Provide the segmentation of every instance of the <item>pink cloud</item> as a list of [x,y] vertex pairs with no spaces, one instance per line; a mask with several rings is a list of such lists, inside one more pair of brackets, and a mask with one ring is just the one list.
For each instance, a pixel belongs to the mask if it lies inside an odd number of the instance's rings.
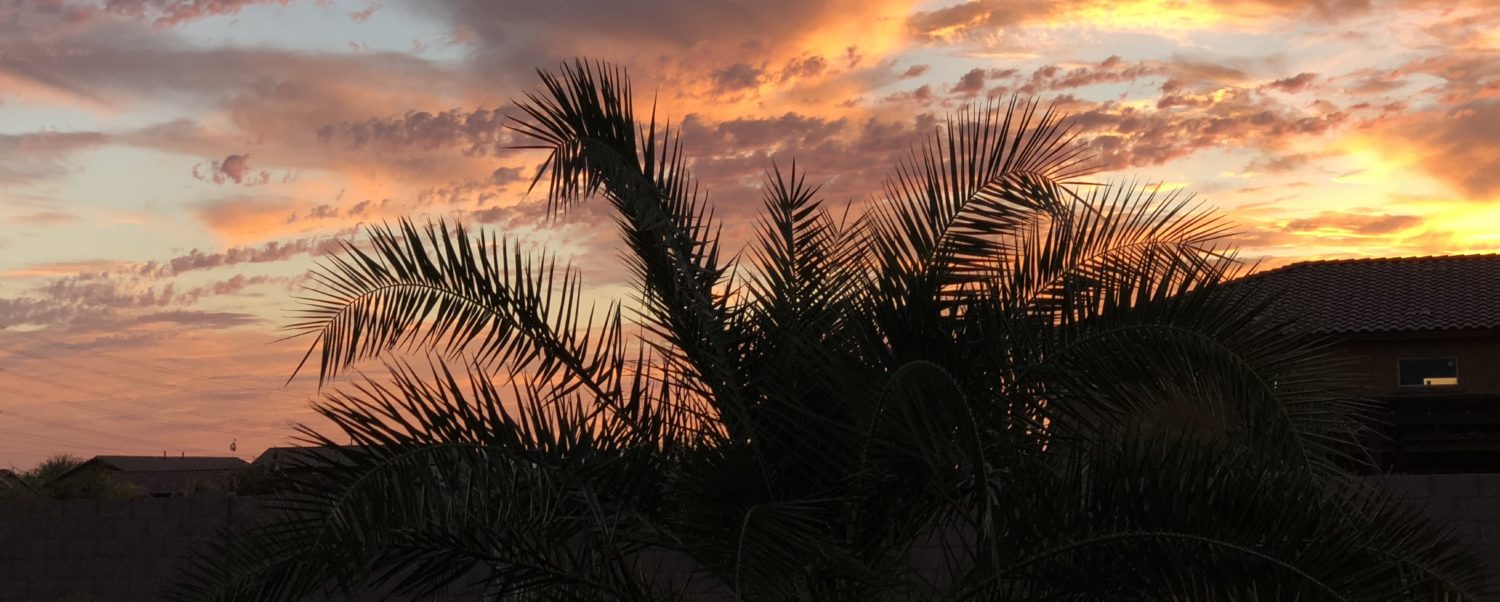
[[75,153],[105,144],[111,139],[108,135],[97,132],[69,132],[42,131],[20,134],[0,134],[0,183],[16,184],[48,180],[65,175],[73,168],[67,160]]
[[430,151],[442,148],[459,148],[465,155],[482,156],[493,154],[514,143],[513,137],[505,126],[505,109],[480,109],[468,111],[453,109],[434,114],[424,111],[409,111],[398,117],[372,117],[358,121],[345,121],[324,125],[317,129],[317,138],[329,143],[337,143],[350,150],[371,147],[383,151]]
[[376,12],[383,6],[378,2],[373,2],[362,10],[356,11],[352,11],[348,13],[350,19],[356,22],[366,22]]
[[223,184],[227,181],[247,186],[254,186],[269,183],[272,174],[265,170],[256,171],[251,168],[249,161],[249,154],[230,154],[222,160],[211,161],[206,171],[201,170],[202,164],[195,165],[192,170],[193,177],[200,180],[210,181],[216,184]]
[[973,68],[964,74],[950,90],[953,93],[968,96],[976,94],[984,89],[986,78],[986,70],[981,68]]
[[159,262],[151,261],[140,265],[134,270],[142,275],[171,276],[193,271],[247,264],[268,263],[284,261],[301,255],[326,253],[338,248],[336,241],[328,238],[312,237],[283,241],[271,241],[258,246],[239,246],[216,252],[207,252],[194,249],[188,253]]
[[1305,72],[1295,76],[1276,80],[1261,87],[1264,88],[1290,94],[1298,93],[1308,89],[1317,78],[1317,74]]
[[106,12],[139,20],[150,20],[160,26],[171,26],[212,16],[235,15],[248,6],[263,4],[287,5],[290,0],[106,0],[103,7]]
[[1310,153],[1290,153],[1292,154],[1278,155],[1253,161],[1246,166],[1246,171],[1273,174],[1282,174],[1299,170],[1306,166],[1316,157]]
[[18,223],[34,225],[39,225],[54,224],[73,221],[80,218],[75,214],[56,211],[44,211],[42,212],[28,214],[10,218]]

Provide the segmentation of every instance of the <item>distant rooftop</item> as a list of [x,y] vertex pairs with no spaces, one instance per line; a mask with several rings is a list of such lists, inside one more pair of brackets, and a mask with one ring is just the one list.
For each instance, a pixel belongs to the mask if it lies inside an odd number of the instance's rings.
[[0,469],[0,491],[11,489],[17,489],[30,492],[32,488],[21,476],[8,469]]
[[345,458],[343,449],[326,446],[316,446],[308,447],[296,446],[294,447],[272,447],[267,449],[258,457],[254,460],[253,465],[257,467],[282,468],[295,467],[302,467],[309,464],[325,464],[330,465],[343,462]]
[[1293,264],[1249,276],[1248,280],[1268,285],[1268,293],[1274,296],[1273,311],[1295,321],[1306,332],[1332,334],[1351,333],[1444,331],[1500,328],[1500,254],[1467,255],[1313,261]]
[[232,470],[244,468],[249,465],[238,457],[152,456],[128,456],[100,455],[92,460],[124,472],[192,471],[205,470]]
[[229,457],[117,456],[108,455],[95,457],[56,478],[54,482],[77,477],[91,470],[107,470],[122,480],[140,487],[146,495],[156,496],[181,495],[196,484],[217,483],[226,483],[250,464],[239,458]]

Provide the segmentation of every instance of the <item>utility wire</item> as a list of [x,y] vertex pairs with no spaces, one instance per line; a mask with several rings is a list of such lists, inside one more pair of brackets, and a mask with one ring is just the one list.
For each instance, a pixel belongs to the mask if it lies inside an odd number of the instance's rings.
[[[50,448],[62,447],[89,450],[98,450],[128,453],[134,450],[110,446],[93,444],[82,444],[58,439],[54,437],[37,435],[29,432],[0,429],[0,435],[5,436],[0,440],[7,444],[11,443],[32,444],[41,445]],[[18,450],[30,453],[42,448],[35,449],[24,449]]]
[[[144,446],[149,449],[171,450],[175,447],[157,441],[149,441],[120,434],[101,431],[63,422],[50,422],[46,420],[18,413],[11,410],[0,411],[0,421],[11,419],[17,419],[51,428],[71,429],[83,433],[138,445]],[[218,453],[217,451],[200,448],[175,448],[179,451],[189,451],[209,453]]]
[[79,352],[109,359],[119,362],[162,373],[176,375],[210,382],[218,386],[246,390],[254,389],[259,391],[302,399],[306,398],[282,389],[246,384],[238,384],[224,381],[220,378],[201,375],[177,369],[169,368],[76,345],[41,335],[34,332],[18,331],[10,331],[16,334],[54,345],[65,347]]
[[[207,430],[232,435],[248,434],[259,435],[269,435],[274,427],[263,425],[252,428],[238,428],[217,424],[185,422],[145,415],[106,409],[92,406],[84,402],[71,400],[54,396],[49,396],[52,402],[112,417],[145,422],[155,425],[175,426],[200,431]],[[13,370],[4,370],[4,374],[23,378],[48,384],[83,391],[81,389],[18,373]],[[0,386],[0,392],[6,392],[19,396],[33,395],[31,393],[7,387]],[[142,402],[132,402],[143,406],[152,407]],[[128,402],[125,398],[116,398]]]
[[225,416],[203,411],[186,408],[174,408],[150,403],[60,382],[55,379],[25,374],[13,368],[0,369],[0,376],[13,376],[50,386],[74,391],[88,395],[102,397],[155,410],[186,414],[217,421],[221,424],[225,422],[233,422],[241,424],[250,429],[270,429],[276,427],[247,419],[230,416]]

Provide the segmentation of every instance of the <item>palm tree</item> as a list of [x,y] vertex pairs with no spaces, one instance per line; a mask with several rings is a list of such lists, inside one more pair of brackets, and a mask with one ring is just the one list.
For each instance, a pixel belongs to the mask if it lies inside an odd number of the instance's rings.
[[[309,453],[295,490],[281,498],[266,524],[222,541],[203,554],[178,589],[184,599],[290,599],[320,591],[373,591],[419,595],[457,587],[495,598],[656,599],[714,594],[736,599],[1463,599],[1478,585],[1473,561],[1433,527],[1347,476],[1360,461],[1363,403],[1340,392],[1327,351],[1269,318],[1226,239],[1231,225],[1186,197],[1136,185],[1089,182],[1089,161],[1058,114],[1021,101],[961,113],[898,165],[878,203],[852,220],[828,211],[798,165],[769,168],[757,238],[746,253],[725,253],[678,136],[652,114],[638,122],[626,73],[608,65],[579,62],[542,76],[512,127],[548,155],[536,178],[556,215],[589,201],[612,204],[638,297],[588,308],[576,272],[501,237],[439,222],[371,228],[366,246],[349,245],[319,269],[294,330],[311,338],[321,383],[370,358],[386,358],[390,379],[362,378],[330,393],[314,406],[338,431],[300,430],[308,444],[336,448],[337,460]],[[401,362],[394,350],[428,354],[426,365]]]

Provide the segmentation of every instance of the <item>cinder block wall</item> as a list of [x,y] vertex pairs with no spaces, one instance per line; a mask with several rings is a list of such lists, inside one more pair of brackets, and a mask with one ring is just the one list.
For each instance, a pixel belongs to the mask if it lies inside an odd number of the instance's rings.
[[[32,500],[0,503],[0,602],[142,602],[154,599],[183,557],[190,555],[198,543],[227,526],[249,524],[255,513],[259,498],[207,495],[189,497],[116,500]],[[1454,533],[1485,557],[1494,576],[1487,599],[1500,600],[1500,474],[1457,474],[1453,475],[1389,475],[1370,478],[1454,529]],[[641,557],[643,568],[655,574],[666,589],[684,591],[692,599],[733,599],[715,579],[693,568],[690,559],[668,552],[646,552]],[[952,542],[936,532],[913,550],[913,565],[927,577],[941,580],[937,569],[946,565]],[[456,601],[461,596],[441,596]]]
[[255,499],[201,494],[193,497],[108,500],[31,500],[0,503],[0,601],[93,601],[128,602],[153,600],[179,560],[190,554],[199,541],[230,525],[249,518]]
[[1488,565],[1490,580],[1485,592],[1480,592],[1488,600],[1500,600],[1500,474],[1384,475],[1370,478],[1391,492],[1402,497],[1440,523],[1450,525],[1454,534],[1473,548]]
[[[32,500],[0,502],[0,602],[154,602],[178,569],[178,563],[192,554],[198,544],[229,526],[249,526],[264,498],[204,494],[190,497],[107,500]],[[657,552],[641,558],[646,570],[655,573],[662,587],[685,591],[694,599],[733,600],[716,581],[702,573],[688,558],[671,552]],[[422,602],[453,602],[479,599],[478,592],[455,592],[424,598]],[[373,594],[354,598],[361,600],[395,600],[392,596]]]

